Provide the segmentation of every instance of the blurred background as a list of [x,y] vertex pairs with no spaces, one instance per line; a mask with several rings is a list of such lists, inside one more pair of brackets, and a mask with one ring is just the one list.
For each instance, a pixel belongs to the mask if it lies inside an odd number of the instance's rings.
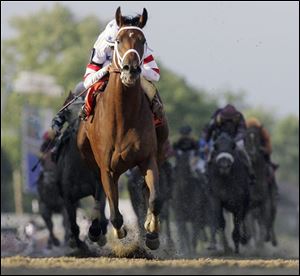
[[228,103],[233,104],[244,113],[246,118],[250,116],[257,116],[271,133],[273,148],[273,160],[281,165],[277,175],[279,183],[280,200],[276,227],[286,248],[292,249],[288,254],[295,257],[299,256],[299,46],[299,2],[280,2],[177,2],[109,1],[85,2],[53,1],[42,2],[20,1],[1,1],[1,241],[3,231],[10,225],[9,218],[4,214],[16,214],[23,218],[38,211],[35,181],[39,170],[32,173],[30,169],[36,160],[44,131],[50,127],[52,118],[60,108],[66,96],[82,78],[94,43],[108,21],[113,18],[117,7],[121,6],[123,15],[134,15],[142,12],[142,8],[147,7],[149,18],[145,30],[148,43],[161,69],[161,77],[158,86],[168,116],[171,132],[171,141],[175,141],[178,136],[178,129],[184,124],[190,124],[193,129],[193,134],[198,140],[202,129],[216,109]]

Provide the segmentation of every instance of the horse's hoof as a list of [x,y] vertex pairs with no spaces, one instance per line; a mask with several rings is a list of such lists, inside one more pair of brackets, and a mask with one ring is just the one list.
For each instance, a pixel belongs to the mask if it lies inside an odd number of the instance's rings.
[[272,245],[276,247],[278,244],[277,240],[275,239],[273,240],[272,241]]
[[56,238],[55,237],[52,241],[55,247],[56,245],[57,247],[60,246],[60,241]]
[[90,250],[89,249],[86,243],[81,241],[80,239],[77,244],[77,247],[81,250],[85,252]]
[[[229,255],[233,254],[233,250],[230,246],[226,246],[228,247],[224,248],[224,253],[225,255]],[[236,250],[239,251],[238,247],[237,249],[236,247],[235,252]],[[238,251],[237,253],[239,253]]]
[[48,241],[47,248],[49,250],[53,249],[52,248],[52,243],[49,243]]
[[246,245],[247,244],[249,240],[248,237],[244,236],[243,235],[240,239],[240,241],[242,245]]
[[105,246],[107,242],[106,236],[104,235],[100,235],[99,240],[98,238],[97,244],[101,247]]
[[68,242],[68,245],[73,249],[77,247],[77,243],[75,238],[70,238]]
[[127,232],[125,228],[123,227],[119,228],[121,229],[115,229],[114,227],[114,234],[118,239],[122,239],[126,237],[127,236]]
[[88,237],[90,241],[94,242],[98,242],[100,238],[101,234],[99,235],[93,235],[89,230],[88,235]]
[[157,233],[147,233],[146,236],[146,240],[145,242],[147,247],[152,250],[155,250],[159,248],[160,244],[159,238]]
[[212,251],[218,250],[217,249],[216,245],[210,245],[207,247],[207,250]]

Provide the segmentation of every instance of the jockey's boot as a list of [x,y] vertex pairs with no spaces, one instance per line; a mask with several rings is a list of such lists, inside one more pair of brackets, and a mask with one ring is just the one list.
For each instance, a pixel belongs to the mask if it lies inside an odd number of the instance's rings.
[[87,121],[88,115],[87,110],[85,105],[87,104],[84,104],[81,108],[79,114],[79,118],[84,121]]
[[152,111],[156,118],[161,119],[163,118],[164,113],[163,109],[163,105],[160,98],[157,90],[153,83],[147,80],[143,77],[141,77],[141,85],[150,102],[150,107]]
[[87,92],[85,99],[85,102],[81,109],[79,113],[79,118],[84,121],[88,121],[87,120],[92,111],[94,103],[94,98],[95,94],[98,90],[100,92],[104,92],[104,91],[108,82],[108,77],[105,77],[101,79],[93,85],[91,86]]
[[279,167],[279,164],[274,163],[271,159],[271,158],[270,154],[265,154],[265,158],[266,162],[272,167],[275,172]]
[[249,156],[244,148],[239,148],[239,150],[242,154],[242,161],[246,167],[249,175],[250,181],[250,185],[254,185],[256,182],[256,178],[255,173],[253,168],[252,163]]

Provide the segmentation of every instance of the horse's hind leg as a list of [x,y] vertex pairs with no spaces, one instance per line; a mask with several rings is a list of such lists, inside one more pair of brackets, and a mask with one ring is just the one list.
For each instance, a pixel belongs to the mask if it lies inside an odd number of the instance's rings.
[[154,250],[159,247],[159,241],[158,234],[160,229],[159,215],[161,207],[161,201],[159,197],[159,189],[158,184],[159,186],[158,170],[156,161],[153,155],[148,161],[140,166],[141,171],[145,178],[146,183],[149,189],[149,197],[148,201],[149,205],[148,207],[146,220],[144,226],[147,232],[146,237],[146,244],[150,249]]
[[101,182],[102,180],[104,190],[109,203],[110,209],[110,220],[114,228],[114,232],[115,236],[119,239],[125,238],[127,234],[127,233],[123,226],[123,218],[118,208],[119,195],[118,194],[118,180],[119,176],[113,174],[107,170],[103,169],[101,169]]
[[75,247],[83,249],[85,249],[87,248],[84,242],[83,242],[79,239],[79,235],[80,231],[79,227],[76,222],[76,208],[74,204],[68,200],[65,203],[65,208],[66,208],[70,224],[71,233],[69,243],[70,247],[74,248]]

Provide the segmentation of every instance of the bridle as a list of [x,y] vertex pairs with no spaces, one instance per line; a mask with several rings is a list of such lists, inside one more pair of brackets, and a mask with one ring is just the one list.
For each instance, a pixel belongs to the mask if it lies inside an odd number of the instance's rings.
[[[141,58],[139,53],[134,49],[128,49],[124,54],[122,58],[120,54],[120,52],[119,54],[117,39],[116,39],[114,47],[114,53],[113,60],[117,68],[121,69],[121,71],[123,67],[123,63],[125,58],[128,54],[133,52],[134,53],[137,55],[139,62],[139,66],[141,66],[145,57],[146,48],[147,46],[145,42],[144,47],[144,52],[142,58]],[[116,36],[117,38],[119,34],[119,33],[124,30],[131,30],[129,29],[139,30],[144,36],[144,33],[141,28],[133,26],[127,26],[120,28]],[[117,59],[117,63],[116,61]]]

